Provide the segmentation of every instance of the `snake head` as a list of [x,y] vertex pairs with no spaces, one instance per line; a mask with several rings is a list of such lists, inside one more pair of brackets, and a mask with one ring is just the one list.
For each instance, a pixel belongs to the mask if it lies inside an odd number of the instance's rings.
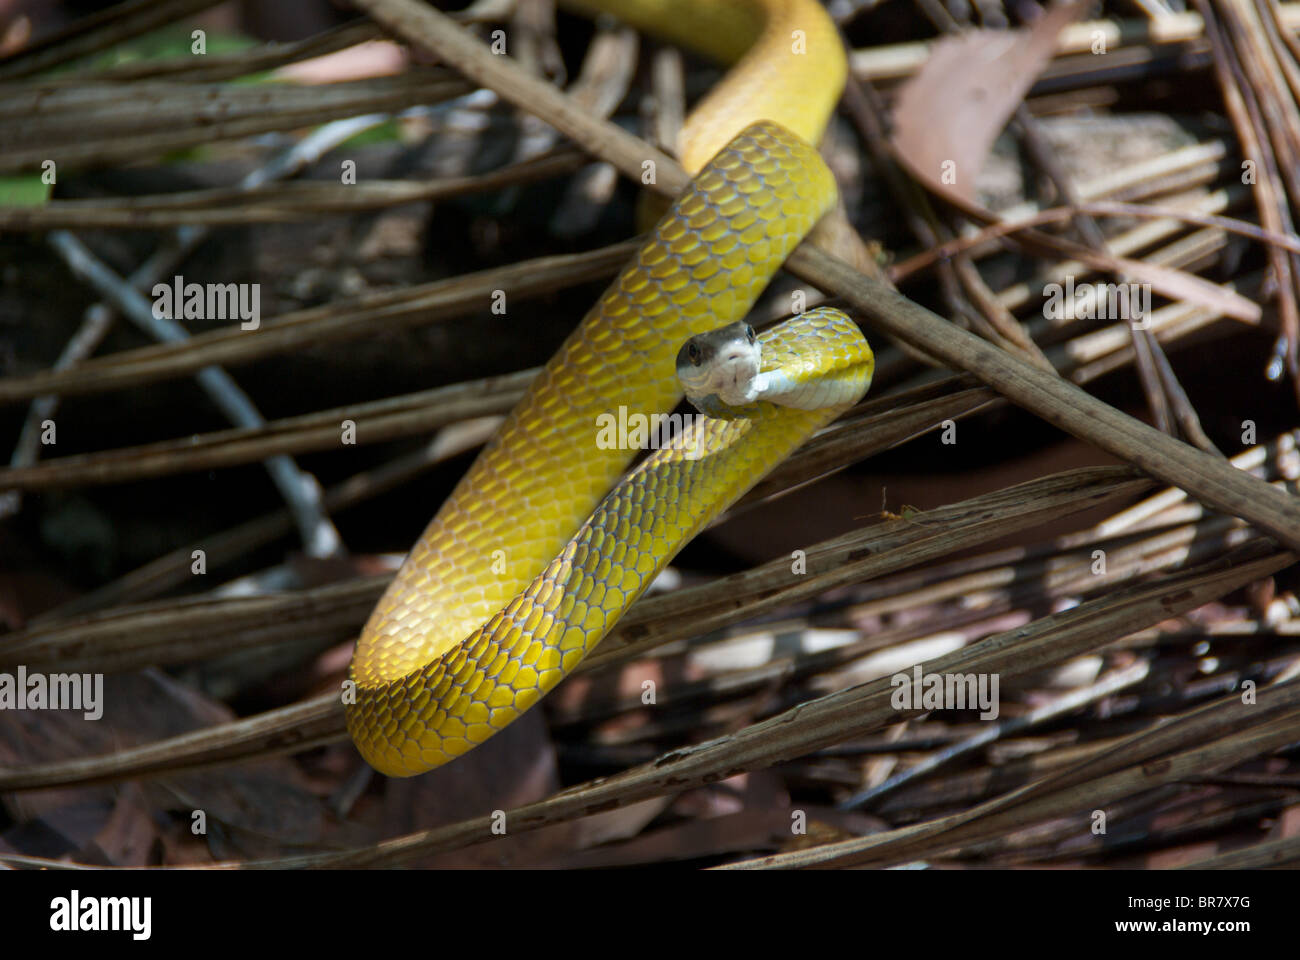
[[697,408],[709,415],[718,415],[717,404],[738,408],[754,402],[760,390],[761,345],[752,326],[742,320],[722,327],[693,336],[685,342],[679,351],[676,362],[676,372],[686,396]]

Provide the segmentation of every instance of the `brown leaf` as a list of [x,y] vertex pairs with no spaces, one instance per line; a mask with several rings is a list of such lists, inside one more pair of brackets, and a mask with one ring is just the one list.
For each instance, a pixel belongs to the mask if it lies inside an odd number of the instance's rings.
[[[898,158],[925,187],[959,205],[975,202],[974,182],[995,140],[1055,51],[1061,30],[1083,13],[1089,3],[1078,0],[1053,7],[1029,30],[972,30],[937,41],[925,66],[901,87],[893,112],[893,147]],[[946,169],[955,175],[945,183]]]
[[[491,811],[504,811],[543,798],[560,788],[555,757],[542,712],[532,711],[454,763],[414,779],[387,779],[383,785],[382,814],[376,822],[366,821],[381,839],[407,832],[452,823],[469,816]],[[507,818],[500,820],[482,843],[421,862],[421,866],[444,868],[520,866],[544,863],[561,851],[573,849],[579,826],[565,823],[536,832],[517,832]]]
[[118,790],[116,803],[108,820],[94,838],[95,846],[102,852],[105,862],[117,866],[145,866],[153,864],[152,855],[160,832],[150,813],[151,808],[138,784],[128,782]]
[[[1062,29],[1084,11],[1087,3],[1075,2],[1055,6],[1028,31],[974,30],[939,40],[927,64],[901,88],[893,113],[893,147],[898,160],[923,186],[978,223],[996,223],[1000,218],[975,201],[975,182],[995,140],[1052,55]],[[1183,271],[1116,256],[1061,241],[1058,248],[1097,269],[1107,270],[1149,285],[1154,291],[1172,299],[1185,301],[1245,322],[1258,323],[1262,314],[1259,305],[1228,289]]]
[[[199,771],[147,781],[142,786],[144,806],[123,793],[123,788],[98,786],[13,793],[4,798],[5,810],[20,826],[63,838],[70,850],[87,850],[87,860],[139,866],[153,856],[154,837],[139,816],[142,809],[176,812],[185,828],[193,811],[202,809],[209,816],[210,840],[222,842],[221,854],[247,856],[250,850],[269,855],[283,855],[285,841],[303,844],[318,841],[324,824],[321,803],[302,786],[297,766],[287,757],[271,757],[232,771]],[[0,767],[20,767],[39,762],[110,754],[137,744],[153,742],[234,719],[229,709],[155,669],[104,677],[101,698],[102,718],[90,721],[78,710],[6,711],[0,714]],[[45,847],[56,857],[67,851]]]

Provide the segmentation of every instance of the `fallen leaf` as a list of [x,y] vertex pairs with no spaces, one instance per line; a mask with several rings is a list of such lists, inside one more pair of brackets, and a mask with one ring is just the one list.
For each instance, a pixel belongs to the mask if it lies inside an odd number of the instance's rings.
[[1028,30],[972,30],[938,40],[927,63],[900,88],[893,112],[893,148],[898,158],[925,187],[961,205],[975,202],[975,181],[995,140],[1053,54],[1062,29],[1080,16],[1090,5],[1084,0],[1076,0],[1053,7]]

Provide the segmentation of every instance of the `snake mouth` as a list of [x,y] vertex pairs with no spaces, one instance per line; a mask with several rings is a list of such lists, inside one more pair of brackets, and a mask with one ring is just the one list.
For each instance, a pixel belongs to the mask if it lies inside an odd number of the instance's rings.
[[684,343],[677,357],[677,375],[687,398],[699,407],[701,401],[711,397],[729,406],[741,406],[753,402],[757,394],[756,386],[761,366],[762,350],[752,327],[742,320],[692,337]]

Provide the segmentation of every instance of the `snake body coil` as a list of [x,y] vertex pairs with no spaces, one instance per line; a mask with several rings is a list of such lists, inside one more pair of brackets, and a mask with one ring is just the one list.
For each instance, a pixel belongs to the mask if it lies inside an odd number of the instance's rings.
[[425,530],[365,626],[351,666],[352,696],[345,697],[349,732],[366,759],[384,774],[407,777],[441,765],[481,743],[529,708],[576,666],[691,538],[816,430],[858,400],[870,381],[873,357],[855,324],[838,311],[816,309],[762,336],[762,366],[795,380],[824,378],[839,385],[818,410],[786,408],[761,399],[729,419],[698,418],[688,433],[651,455],[620,481],[637,452],[597,443],[599,416],[624,408],[647,415],[669,412],[682,396],[674,372],[677,353],[686,339],[743,318],[785,258],[836,200],[833,179],[810,142],[774,122],[749,125],[702,169],[639,251],[556,354]]

